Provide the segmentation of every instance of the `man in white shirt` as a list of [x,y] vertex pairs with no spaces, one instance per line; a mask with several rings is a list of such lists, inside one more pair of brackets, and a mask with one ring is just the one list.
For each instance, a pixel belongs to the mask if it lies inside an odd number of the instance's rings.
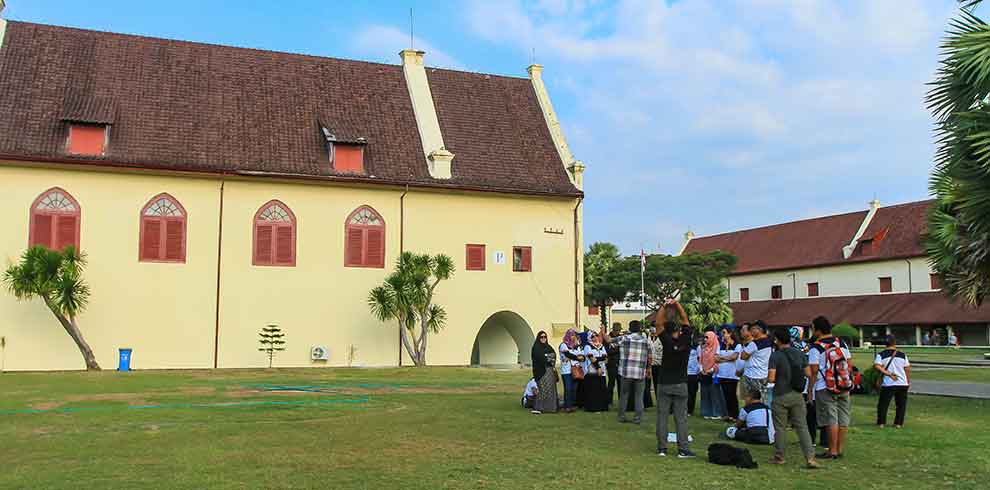
[[767,388],[768,367],[769,359],[773,349],[772,341],[767,335],[767,325],[762,321],[758,321],[748,327],[753,340],[744,346],[740,356],[745,362],[740,384],[741,393],[759,392],[762,400],[766,400]]
[[820,459],[836,459],[841,458],[850,421],[851,405],[849,391],[834,392],[829,390],[825,377],[829,368],[827,357],[828,346],[839,344],[839,349],[849,365],[851,371],[852,354],[842,341],[831,335],[832,327],[827,318],[820,316],[812,321],[813,332],[818,339],[808,354],[808,362],[810,370],[809,386],[814,386],[811,395],[815,401],[817,424],[822,427],[827,427],[829,452],[816,456]]
[[522,399],[522,406],[528,409],[532,409],[534,405],[534,401],[539,392],[537,382],[532,377],[527,384],[525,388],[524,393]]
[[891,399],[895,400],[895,412],[894,427],[899,429],[903,426],[906,407],[908,390],[910,385],[910,363],[905,353],[897,349],[895,337],[892,335],[887,337],[886,349],[877,354],[874,361],[874,367],[883,375],[877,408],[877,425],[882,428],[886,425],[887,413]]

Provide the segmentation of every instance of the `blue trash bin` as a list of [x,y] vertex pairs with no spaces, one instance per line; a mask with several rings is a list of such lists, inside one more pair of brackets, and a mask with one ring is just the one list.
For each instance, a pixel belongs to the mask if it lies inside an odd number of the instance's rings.
[[130,365],[132,349],[130,348],[119,348],[119,360],[118,371],[130,371]]

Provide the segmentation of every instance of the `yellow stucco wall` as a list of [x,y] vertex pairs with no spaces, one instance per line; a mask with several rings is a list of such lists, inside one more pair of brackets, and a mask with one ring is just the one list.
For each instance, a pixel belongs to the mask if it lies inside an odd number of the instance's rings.
[[[360,188],[265,181],[228,180],[224,185],[220,318],[219,367],[257,367],[267,363],[257,348],[259,328],[276,322],[286,334],[287,350],[276,357],[276,366],[346,366],[348,346],[356,346],[355,365],[396,365],[399,353],[396,328],[373,319],[366,304],[368,291],[383,280],[399,253],[400,189]],[[213,179],[20,167],[0,164],[0,203],[13,212],[0,232],[0,251],[5,267],[27,247],[30,203],[42,192],[56,185],[65,189],[81,204],[81,247],[90,260],[85,278],[92,287],[93,299],[78,322],[104,368],[116,368],[118,347],[133,347],[132,368],[212,368],[214,344],[220,181]],[[469,364],[475,338],[488,317],[500,311],[515,311],[534,332],[574,320],[573,200],[410,190],[405,199],[405,249],[450,255],[458,268],[454,278],[440,286],[437,300],[448,309],[448,328],[430,339],[429,364]],[[7,341],[2,353],[4,370],[83,369],[83,363],[76,347],[40,301],[18,302],[6,292],[0,295],[0,335]],[[151,197],[166,191],[178,199],[188,212],[186,264],[143,263],[138,261],[139,211]],[[259,207],[273,198],[288,204],[297,218],[297,267],[261,267],[251,265],[252,220]],[[344,219],[362,203],[373,207],[386,219],[386,269],[344,268]],[[465,245],[469,243],[486,243],[486,272],[464,271]],[[511,272],[513,245],[533,247],[533,273]],[[329,362],[311,361],[308,354],[313,345],[326,345],[332,353]],[[489,336],[502,350],[492,360],[511,357],[504,334]],[[494,264],[494,251],[505,251],[506,264]],[[563,235],[544,233],[547,227],[565,230]]]

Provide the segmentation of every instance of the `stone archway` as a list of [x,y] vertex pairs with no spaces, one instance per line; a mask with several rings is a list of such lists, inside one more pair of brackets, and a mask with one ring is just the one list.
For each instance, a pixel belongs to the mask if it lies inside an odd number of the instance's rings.
[[482,325],[475,339],[471,357],[471,365],[514,365],[530,363],[529,355],[535,336],[529,324],[519,315],[510,311],[501,311],[490,316]]

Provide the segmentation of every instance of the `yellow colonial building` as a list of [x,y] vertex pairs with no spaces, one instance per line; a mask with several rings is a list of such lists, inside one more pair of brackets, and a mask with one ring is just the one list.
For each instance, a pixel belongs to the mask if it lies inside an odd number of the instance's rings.
[[[367,293],[383,281],[401,252],[444,253],[455,259],[456,274],[437,289],[448,316],[446,329],[431,338],[427,362],[438,365],[526,363],[536,330],[557,332],[586,320],[582,301],[582,164],[571,155],[543,84],[540,65],[529,66],[528,79],[428,68],[422,51],[401,51],[401,66],[218,46],[0,20],[0,203],[6,211],[0,229],[0,252],[6,268],[33,244],[57,248],[75,243],[89,258],[85,277],[92,290],[91,303],[77,321],[103,368],[116,367],[119,348],[131,348],[133,368],[241,368],[267,365],[258,347],[258,331],[275,323],[286,333],[287,350],[276,357],[276,366],[392,366],[410,363],[401,350],[395,323],[383,324],[370,315]],[[0,297],[3,370],[83,369],[83,360],[72,341],[41,301],[18,301],[5,291]],[[314,347],[326,347],[327,359],[314,359]]]

